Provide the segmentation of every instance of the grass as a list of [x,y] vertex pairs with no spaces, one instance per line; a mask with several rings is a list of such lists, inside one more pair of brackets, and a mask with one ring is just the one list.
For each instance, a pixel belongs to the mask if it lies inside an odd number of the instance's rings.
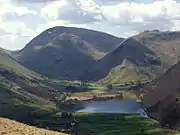
[[113,85],[120,84],[126,84],[130,83],[131,84],[133,82],[137,82],[147,80],[145,81],[153,79],[156,75],[155,74],[159,72],[161,68],[162,67],[157,66],[153,66],[151,67],[152,71],[150,71],[145,67],[141,66],[141,67],[134,64],[128,60],[124,60],[120,65],[112,69],[106,77],[99,82],[102,82],[104,84],[115,84]]
[[[75,119],[80,122],[77,129],[78,132],[83,132],[88,133],[92,135],[138,135],[143,128],[144,130],[144,135],[177,135],[179,134],[170,130],[166,130],[157,128],[158,122],[150,119],[141,119],[138,115],[116,114],[106,114],[84,113],[75,113],[74,116]],[[8,80],[0,75],[0,113],[0,117],[3,117],[19,121],[28,124],[38,126],[55,130],[58,130],[64,127],[69,121],[60,119],[60,114],[55,112],[55,108],[52,106],[44,105],[37,102],[31,101],[19,96],[8,89],[11,82],[8,82]],[[19,65],[8,57],[1,54],[0,61],[0,68],[4,69],[4,68],[11,72],[12,71],[19,75],[26,77],[29,79],[32,79],[31,77],[35,77],[40,80],[43,78],[37,74],[28,70],[23,67]],[[96,94],[102,92],[106,92],[102,86],[93,83],[89,83],[88,87],[92,88],[93,91],[82,94]],[[80,82],[60,81],[54,80],[54,83],[62,83],[62,84],[66,83],[70,84],[78,83]],[[133,93],[124,92],[123,94],[127,97],[133,97]],[[33,76],[29,77],[29,73]],[[17,88],[19,87],[15,85]],[[115,79],[118,80],[120,79]]]
[[[160,124],[158,122],[151,119],[145,119],[139,118],[141,117],[137,115],[121,114],[112,114],[80,113],[74,113],[74,118],[79,122],[78,126],[76,130],[79,133],[86,133],[92,135],[138,135],[142,130],[143,128],[144,132],[144,133],[140,135],[177,135],[180,134],[174,131],[157,128]],[[60,119],[60,113],[55,113],[55,109],[53,106],[43,105],[39,103],[27,100],[19,97],[15,94],[3,87],[0,87],[0,108],[1,106],[0,117],[2,117],[9,118],[15,120],[39,127],[47,128],[50,129],[58,131],[66,126],[65,125],[65,124],[70,122],[70,120],[64,120]]]
[[124,83],[128,83],[130,79],[131,80],[140,80],[145,78],[147,77],[140,75],[142,74],[138,74],[138,69],[141,67],[137,67],[133,64],[127,60],[126,60],[119,66],[118,66],[111,70],[111,71],[104,80],[104,83],[107,84],[111,84]]
[[27,78],[31,78],[29,79],[36,78],[42,80],[43,78],[42,76],[36,73],[25,68],[18,63],[7,55],[7,54],[0,50],[0,70],[3,69],[5,69],[10,72],[14,72],[19,75],[22,76],[26,77]]
[[28,124],[31,123],[32,120],[30,119],[34,116],[32,115],[37,115],[35,114],[42,116],[51,112],[56,109],[54,107],[46,105],[24,98],[22,96],[18,95],[10,90],[5,86],[0,83],[0,109],[1,107],[0,113],[0,117],[3,117],[13,119],[18,121],[22,121]]
[[[92,135],[140,135],[140,133],[142,133],[141,135],[178,135],[179,133],[175,131],[158,128],[159,124],[158,122],[151,119],[139,118],[141,117],[137,115],[123,114],[108,114],[88,113],[76,113],[75,112],[74,117],[79,123],[77,129],[76,127],[76,131],[80,134],[80,133],[84,133]],[[64,121],[59,119],[59,114],[57,114],[45,118],[36,120],[36,123],[39,124],[44,127],[47,127],[54,130],[58,130],[64,126],[63,123],[65,123]]]
[[113,95],[117,95],[117,92],[121,92],[123,94],[123,98],[126,99],[136,99],[138,102],[138,99],[136,93],[132,90],[130,90],[126,91],[128,90],[123,90],[119,91],[115,89],[110,91],[108,91],[104,89],[96,89],[91,91],[85,92],[77,92],[72,94],[71,96],[74,97],[78,97],[76,98],[81,97],[81,98],[84,97],[93,97],[94,95],[99,96],[105,95],[109,96]]

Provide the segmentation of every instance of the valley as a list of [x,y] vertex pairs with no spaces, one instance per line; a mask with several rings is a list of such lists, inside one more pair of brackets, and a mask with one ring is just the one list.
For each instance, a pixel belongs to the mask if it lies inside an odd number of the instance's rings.
[[[50,28],[40,34],[28,43],[22,50],[16,51],[11,51],[0,49],[0,118],[0,130],[3,121],[10,121],[5,119],[11,119],[36,127],[57,131],[61,133],[84,135],[118,135],[179,135],[178,131],[171,129],[178,129],[178,121],[173,125],[167,129],[164,128],[166,124],[172,124],[168,121],[164,122],[164,118],[171,116],[172,112],[164,113],[163,111],[169,109],[171,105],[173,106],[170,110],[173,111],[174,106],[179,105],[177,101],[174,101],[174,95],[178,93],[178,74],[179,64],[176,65],[169,69],[173,65],[180,60],[178,52],[180,52],[178,45],[179,32],[168,32],[152,31],[144,32],[129,38],[119,38],[105,33],[84,29],[58,26]],[[142,117],[141,114],[144,106],[148,111],[148,118]],[[73,116],[68,116],[64,118],[61,116],[68,113],[73,114]],[[166,86],[167,82],[172,81],[176,81],[170,85]],[[70,124],[75,120],[77,127]],[[18,128],[19,122],[14,130],[19,130],[21,126]],[[172,42],[174,47],[168,47]],[[8,134],[6,131],[1,134]],[[162,52],[165,50],[166,54]]]

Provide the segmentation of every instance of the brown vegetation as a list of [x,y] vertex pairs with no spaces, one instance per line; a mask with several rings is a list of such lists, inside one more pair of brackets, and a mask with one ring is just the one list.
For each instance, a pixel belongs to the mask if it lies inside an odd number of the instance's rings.
[[0,118],[0,135],[66,135],[63,133],[61,133],[50,131],[43,129],[38,128],[31,126],[26,125],[15,121],[3,118]]

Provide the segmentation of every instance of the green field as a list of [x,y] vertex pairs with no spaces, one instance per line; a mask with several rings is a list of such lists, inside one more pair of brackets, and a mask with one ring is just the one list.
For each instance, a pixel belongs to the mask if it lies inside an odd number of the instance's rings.
[[[168,130],[163,129],[159,128],[159,123],[156,121],[149,119],[143,119],[138,116],[139,115],[117,114],[106,114],[84,113],[74,113],[74,117],[78,122],[79,123],[75,131],[79,133],[83,133],[93,135],[149,135],[178,135],[178,133],[174,131]],[[47,106],[26,100],[19,97],[15,94],[5,88],[1,87],[0,92],[0,105],[1,109],[0,113],[0,117],[3,117],[12,119],[16,120],[32,125],[59,131],[63,128],[64,128],[66,124],[71,122],[70,121],[73,119],[66,120],[62,120],[60,117],[60,113],[56,113],[54,107],[52,106]]]
[[[78,126],[74,131],[79,134],[83,133],[83,135],[178,135],[179,133],[169,130],[161,129],[158,122],[150,119],[142,119],[138,115],[118,114],[107,114],[85,113],[74,113],[74,117],[78,122]],[[9,88],[9,82],[1,77],[0,94],[0,106],[1,110],[0,113],[0,117],[3,117],[19,121],[27,124],[45,128],[54,130],[61,131],[61,129],[65,128],[66,124],[70,123],[72,119],[67,120],[62,120],[60,117],[60,113],[56,113],[55,107],[51,106],[44,105],[24,98],[13,92]],[[102,87],[91,85],[95,90],[92,92],[86,93],[86,95],[103,91]]]
[[[121,114],[105,114],[85,113],[76,113],[75,112],[74,117],[78,122],[78,126],[77,127],[74,131],[78,133],[79,134],[84,133],[82,134],[99,135],[178,135],[179,133],[175,131],[160,128],[159,124],[158,122],[151,119],[145,119],[141,118],[137,115]],[[42,127],[47,127],[54,130],[58,130],[64,127],[64,123],[68,122],[60,119],[58,114],[55,115],[52,115],[43,119],[38,119],[36,120],[36,124],[41,124]]]

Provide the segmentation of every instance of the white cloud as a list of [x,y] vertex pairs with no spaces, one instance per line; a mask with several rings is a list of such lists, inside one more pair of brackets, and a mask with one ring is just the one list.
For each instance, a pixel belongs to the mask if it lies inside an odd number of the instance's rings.
[[33,32],[34,31],[26,27],[26,25],[22,22],[9,22],[5,21],[7,22],[0,22],[0,47],[1,47],[12,50],[16,49],[20,49],[20,48],[24,47],[24,45],[30,41],[36,34],[37,33]]
[[[36,11],[28,9],[27,7],[23,6],[16,5],[9,0],[0,0],[0,47],[3,47],[7,49],[18,49],[24,47],[24,46],[27,42],[35,36],[35,33],[30,29],[26,26],[25,22],[22,22],[18,21],[18,17],[25,15],[31,14],[36,15],[37,13]],[[14,16],[16,16],[16,20],[11,21],[6,18],[10,15]]]
[[23,37],[16,35],[2,35],[4,36],[0,36],[0,47],[11,50],[15,50],[23,48],[25,44],[26,44],[33,38],[27,37]]
[[45,30],[52,27],[57,26],[66,26],[70,23],[68,21],[64,21],[58,20],[56,21],[52,21],[48,22],[45,24],[38,24],[36,29],[36,33],[40,33]]
[[42,8],[41,12],[42,16],[46,18],[48,20],[64,20],[69,21],[72,23],[87,23],[101,20],[103,17],[101,13],[100,7],[92,0],[59,0],[61,1],[57,1],[50,3],[52,4],[48,4],[43,8]]
[[[129,6],[129,3],[120,3],[116,5],[106,5],[101,7],[103,12],[103,14],[110,23],[114,23],[117,25],[129,25],[131,28],[131,25],[135,25],[135,26],[140,24],[143,28],[148,28],[143,26],[149,26],[151,30],[153,28],[151,27],[156,27],[156,25],[162,25],[166,28],[167,27],[166,24],[170,24],[169,27],[170,30],[172,26],[171,21],[178,20],[180,19],[180,4],[173,0],[165,0],[163,1],[155,1],[152,3],[147,4],[133,3]],[[113,14],[112,12],[113,10]]]
[[23,7],[17,7],[7,4],[5,4],[0,7],[1,9],[0,15],[5,15],[11,13],[15,13],[20,16],[27,14],[36,14],[36,12],[32,10],[27,9],[29,8]]
[[5,31],[7,33],[14,35],[25,36],[29,36],[31,37],[35,35],[36,34],[32,31],[34,30],[31,30],[28,28],[26,26],[23,22],[17,22],[13,21],[15,22],[2,21],[2,23],[0,20],[0,29]]
[[33,10],[31,10],[26,7],[14,5],[13,3],[8,0],[6,1],[0,0],[0,19],[3,19],[3,17],[9,14],[15,13],[16,14],[19,16],[25,15],[28,14],[36,14],[37,12]]
[[125,2],[125,1],[121,2],[117,0],[114,0],[111,4],[107,4],[107,0],[103,2],[103,0],[99,1],[91,0],[59,0],[61,1],[52,2],[51,4],[47,4],[41,11],[42,16],[48,20],[53,21],[62,20],[69,21],[69,24],[76,24],[80,23],[85,24],[101,22],[108,23],[114,25],[114,27],[118,26],[119,27],[129,27],[131,31],[128,33],[134,33],[134,31],[143,31],[147,29],[151,29],[170,30],[174,27],[180,27],[179,25],[173,26],[175,25],[174,21],[180,20],[180,3],[178,3],[174,0],[163,0],[159,1],[157,0],[150,3],[135,3],[135,1],[130,2],[130,1]]
[[88,30],[89,27],[90,30],[90,27],[87,26],[89,25],[83,24],[70,24],[69,21],[63,21],[60,20],[56,21],[51,21],[45,24],[39,24],[36,29],[36,33],[40,34],[41,32],[49,28],[51,28],[55,26],[61,26],[72,27],[87,28]]
[[[140,3],[133,0],[130,5],[130,0],[67,0],[59,0],[50,2],[40,3],[36,3],[25,2],[25,0],[16,0],[16,2],[12,3],[12,0],[0,0],[0,10],[1,8],[0,17],[0,46],[8,45],[9,47],[14,46],[18,48],[21,47],[33,37],[50,27],[58,26],[62,26],[79,27],[86,28],[103,31],[118,36],[130,36],[142,31],[147,30],[157,29],[164,30],[180,30],[180,3],[174,0],[146,0],[152,2]],[[43,0],[38,0],[40,2]],[[23,3],[19,3],[23,1]],[[9,41],[5,41],[9,39]],[[16,44],[14,45],[14,41]]]

